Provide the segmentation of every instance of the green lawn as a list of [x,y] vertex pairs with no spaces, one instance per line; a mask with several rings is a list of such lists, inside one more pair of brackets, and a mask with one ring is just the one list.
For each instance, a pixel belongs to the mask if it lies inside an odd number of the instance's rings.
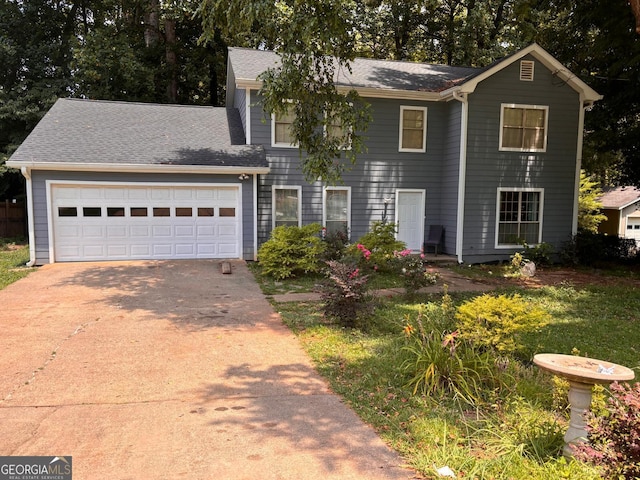
[[8,285],[26,276],[35,269],[24,267],[29,260],[29,249],[28,245],[22,245],[0,240],[0,289],[4,288]]
[[[535,353],[549,352],[584,355],[626,365],[640,372],[640,353],[637,341],[640,324],[640,290],[628,286],[590,286],[584,287],[559,286],[534,289],[511,289],[506,293],[517,293],[543,307],[551,314],[551,322],[539,331],[522,337],[523,350],[509,366],[513,381],[506,392],[496,393],[493,399],[472,407],[450,398],[435,398],[414,393],[407,385],[409,378],[402,366],[407,354],[403,348],[407,343],[403,330],[404,319],[416,317],[419,303],[401,297],[376,299],[374,313],[369,316],[365,330],[346,329],[323,319],[320,303],[280,303],[275,306],[332,387],[367,422],[374,426],[383,438],[406,458],[407,462],[428,478],[437,478],[435,468],[449,466],[459,478],[496,479],[594,479],[600,477],[591,467],[577,462],[567,462],[560,454],[568,416],[565,384],[540,371],[529,361]],[[419,301],[428,305],[440,305],[441,296],[425,296]],[[455,305],[471,298],[472,294],[452,294]],[[604,393],[594,396],[596,405],[603,406]]]

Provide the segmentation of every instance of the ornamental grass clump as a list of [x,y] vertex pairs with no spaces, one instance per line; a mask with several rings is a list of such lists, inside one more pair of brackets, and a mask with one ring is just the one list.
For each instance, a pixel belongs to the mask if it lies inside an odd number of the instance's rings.
[[547,312],[516,294],[512,296],[502,295],[496,296],[485,294],[459,306],[455,316],[460,338],[482,351],[490,351],[498,355],[511,355],[522,351],[523,346],[520,340],[520,333],[535,331],[546,325],[550,319]]
[[406,358],[401,368],[409,375],[408,386],[412,388],[414,394],[418,393],[436,400],[448,398],[473,407],[491,400],[505,386],[507,375],[503,364],[496,362],[494,356],[489,351],[481,351],[466,341],[461,339],[458,331],[454,329],[445,295],[445,299],[440,307],[420,305],[417,316],[413,319],[405,317],[404,333],[406,337],[406,343],[403,348]]

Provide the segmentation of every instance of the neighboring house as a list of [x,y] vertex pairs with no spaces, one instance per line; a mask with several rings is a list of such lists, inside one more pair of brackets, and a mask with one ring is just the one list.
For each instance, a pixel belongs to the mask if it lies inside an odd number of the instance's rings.
[[602,195],[599,200],[603,205],[602,212],[608,219],[600,223],[599,228],[599,232],[611,235],[617,235],[623,238],[635,239],[637,243],[640,243],[640,190],[635,187],[617,187],[604,189]]
[[354,60],[351,73],[342,71],[336,81],[340,88],[355,88],[372,106],[373,121],[365,135],[367,150],[338,185],[305,182],[300,168],[301,152],[291,144],[287,117],[267,118],[260,104],[258,74],[276,65],[279,57],[271,52],[234,48],[229,49],[227,92],[227,108],[192,107],[60,99],[7,163],[22,170],[27,182],[32,262],[146,258],[255,258],[258,249],[275,226],[320,223],[330,231],[346,229],[354,240],[368,231],[371,222],[385,217],[398,225],[398,238],[419,252],[431,225],[444,225],[445,234],[441,251],[469,263],[508,259],[524,240],[531,246],[543,242],[558,246],[576,232],[578,192],[585,110],[601,97],[536,44],[483,69],[364,59]]

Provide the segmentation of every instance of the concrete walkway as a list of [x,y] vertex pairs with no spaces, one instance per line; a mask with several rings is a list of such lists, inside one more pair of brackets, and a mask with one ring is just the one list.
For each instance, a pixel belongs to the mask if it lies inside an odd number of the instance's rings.
[[[479,282],[457,274],[447,268],[437,267],[432,267],[427,270],[438,275],[437,284],[420,289],[421,293],[437,294],[442,293],[445,284],[450,292],[487,292],[495,289],[495,286]],[[301,293],[289,293],[274,295],[272,297],[275,302],[294,302],[313,301],[321,299],[319,293],[313,292],[305,292]],[[392,296],[404,294],[404,288],[393,288],[375,291],[375,295],[384,296]]]
[[46,266],[0,292],[2,344],[0,356],[0,455],[46,455],[73,456],[73,479],[301,479],[310,480],[355,479],[390,480],[414,478],[414,471],[404,468],[402,459],[330,391],[293,336],[267,302],[243,262],[234,262],[232,275],[221,275],[218,261],[179,261],[58,264]]

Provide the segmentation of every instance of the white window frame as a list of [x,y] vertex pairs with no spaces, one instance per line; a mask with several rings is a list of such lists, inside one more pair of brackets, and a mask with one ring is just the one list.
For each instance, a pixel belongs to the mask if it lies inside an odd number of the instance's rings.
[[[349,140],[348,145],[342,145],[340,148],[343,150],[351,150],[352,146],[351,137],[351,133],[352,135],[353,131],[352,127],[349,127],[348,131],[349,135]],[[325,124],[324,129],[324,134],[325,138],[329,139],[330,135],[328,129],[328,125]],[[325,119],[329,118],[328,117],[328,112],[325,111]],[[341,125],[340,124],[340,128],[344,129],[345,128]],[[332,126],[336,126],[338,125],[334,125]]]
[[[539,200],[538,237],[537,242],[529,244],[533,246],[542,243],[543,222],[544,216],[544,188],[518,188],[516,187],[508,188],[501,187],[497,189],[496,206],[495,231],[495,249],[511,249],[523,246],[519,244],[499,244],[499,232],[500,220],[501,194],[504,192],[514,192],[523,193],[536,192],[540,194]],[[518,206],[518,218],[520,218],[521,199],[519,199]],[[519,225],[521,222],[519,219],[518,221]]]
[[276,220],[277,222],[276,213],[276,194],[277,190],[297,190],[297,213],[298,227],[302,226],[302,187],[294,185],[273,185],[272,188],[272,228],[276,228]]
[[[499,145],[499,151],[531,152],[546,152],[547,148],[548,130],[549,107],[550,106],[517,104],[511,104],[501,103],[500,116]],[[543,147],[539,149],[533,148],[503,147],[504,118],[505,108],[523,109],[526,110],[541,110],[545,111],[544,134]]]
[[[276,142],[276,124],[277,122],[275,113],[273,113],[271,117],[271,146],[279,148],[298,148],[298,144],[296,143],[291,144],[289,143]],[[293,107],[293,102],[289,99],[286,103]]]
[[347,230],[346,234],[350,236],[351,228],[351,186],[328,186],[323,189],[323,196],[322,203],[323,211],[322,224],[326,229],[327,225],[327,191],[347,191]]
[[[399,130],[399,152],[403,152],[426,153],[427,124],[427,107],[420,106],[400,105]],[[423,116],[424,120],[422,135],[422,148],[417,149],[415,148],[403,148],[403,119],[404,115],[402,114],[407,110],[418,110],[423,112]]]

